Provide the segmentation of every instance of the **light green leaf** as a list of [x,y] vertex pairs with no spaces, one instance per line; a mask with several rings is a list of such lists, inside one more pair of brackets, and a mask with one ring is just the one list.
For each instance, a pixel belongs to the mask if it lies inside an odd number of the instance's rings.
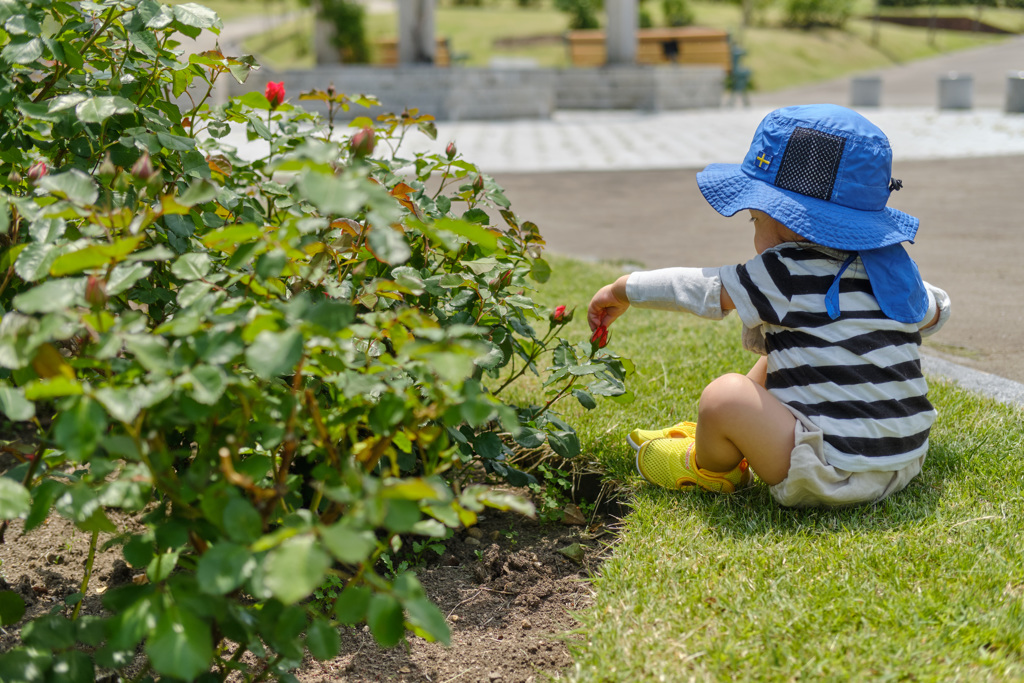
[[497,236],[493,233],[477,224],[467,221],[448,218],[442,218],[437,220],[434,224],[435,229],[443,230],[457,234],[464,237],[487,250],[492,251],[497,248]]
[[201,591],[214,595],[222,595],[230,592],[241,586],[252,574],[256,566],[256,560],[244,546],[223,542],[212,547],[200,557],[197,566],[196,577]]
[[368,243],[376,258],[383,262],[394,266],[405,262],[411,257],[411,251],[404,237],[403,233],[390,227],[390,226],[371,229],[367,236]]
[[35,415],[35,404],[25,399],[23,388],[18,387],[11,387],[0,383],[0,411],[13,421],[26,421],[32,419]]
[[152,58],[156,58],[160,47],[155,35],[152,31],[146,31],[128,32],[129,42],[141,52],[147,56]]
[[326,214],[345,215],[350,215],[359,210],[366,202],[369,197],[362,183],[351,177],[339,177],[329,174],[308,170],[298,179],[297,188],[302,196]]
[[196,280],[201,279],[209,273],[211,266],[211,260],[207,254],[199,252],[185,254],[177,259],[171,268],[172,273],[178,277],[185,280]]
[[187,3],[173,6],[174,17],[184,25],[199,28],[216,28],[218,29],[222,27],[221,21],[215,12],[208,8],[195,3]]
[[147,567],[146,575],[151,582],[156,583],[166,580],[177,565],[179,554],[177,551],[169,551],[157,555],[152,558]]
[[301,333],[293,328],[279,333],[266,330],[260,332],[245,352],[246,362],[256,375],[262,379],[267,380],[287,373],[293,370],[303,354],[303,339]]
[[17,255],[15,263],[15,271],[22,279],[32,282],[39,280],[46,276],[51,265],[61,253],[53,244],[33,243],[18,245],[23,247]]
[[219,367],[202,364],[192,369],[191,373],[183,377],[191,379],[192,388],[191,397],[203,405],[213,405],[220,399],[227,387],[228,378],[224,370]]
[[26,399],[34,401],[47,400],[60,397],[80,395],[84,393],[83,386],[76,381],[64,376],[57,376],[49,379],[31,382],[25,386],[25,395]]
[[211,290],[213,286],[208,283],[200,281],[192,281],[183,286],[179,291],[177,297],[178,304],[183,308],[188,308]]
[[319,586],[331,562],[330,558],[319,546],[315,538],[307,533],[288,538],[267,554],[264,566],[264,585],[273,595],[286,604],[293,604],[306,597]]
[[325,547],[337,560],[350,564],[357,564],[366,560],[376,547],[376,539],[372,532],[366,530],[358,531],[343,523],[339,523],[329,527],[320,528],[320,535]]
[[440,641],[446,645],[450,645],[451,633],[444,616],[438,608],[428,599],[424,597],[420,597],[404,601],[404,606],[408,614],[410,623],[422,630],[432,640]]
[[130,390],[123,388],[104,387],[95,391],[93,395],[114,419],[130,424],[138,414],[142,407],[138,403]]
[[42,40],[37,37],[23,42],[12,42],[6,45],[0,55],[3,59],[12,64],[30,65],[38,59],[42,55],[44,46]]
[[[39,186],[74,203],[84,205],[90,205],[94,203],[98,195],[98,190],[91,176],[80,170],[74,168],[66,172],[48,175],[40,179]],[[85,102],[79,105],[79,109],[89,103]]]
[[0,477],[0,519],[14,519],[28,513],[31,506],[31,496],[28,490],[21,484],[6,477]]
[[137,248],[144,238],[144,234],[117,240],[111,244],[94,244],[78,250],[63,254],[54,261],[50,268],[50,275],[60,276],[109,265],[123,260]]
[[15,308],[24,313],[48,313],[62,310],[71,306],[84,291],[84,280],[72,279],[48,280],[37,286],[16,296],[13,301]]
[[184,206],[189,207],[207,202],[216,198],[218,191],[218,187],[206,179],[201,179],[192,183],[181,196],[177,198],[178,203]]
[[145,649],[154,668],[158,673],[184,680],[192,680],[210,667],[213,655],[210,627],[206,622],[175,605],[171,605],[161,616],[151,637],[147,639]]
[[97,96],[88,99],[76,105],[76,113],[79,119],[85,122],[96,123],[101,123],[115,114],[130,113],[134,111],[135,105],[128,99],[116,96]]
[[139,281],[145,278],[152,272],[152,268],[139,263],[124,263],[114,267],[107,284],[107,293],[111,296],[116,296],[128,290]]

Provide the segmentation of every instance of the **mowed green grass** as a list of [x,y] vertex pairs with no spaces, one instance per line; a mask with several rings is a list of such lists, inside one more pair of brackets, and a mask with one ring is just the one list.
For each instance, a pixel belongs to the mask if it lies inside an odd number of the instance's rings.
[[[1024,496],[1024,413],[932,379],[930,396],[939,413],[924,471],[907,489],[878,505],[836,510],[793,510],[776,506],[763,483],[734,496],[667,492],[643,483],[633,470],[632,453],[622,439],[634,426],[657,427],[694,417],[701,387],[723,372],[745,372],[756,358],[740,349],[737,320],[704,321],[685,315],[633,309],[612,326],[609,349],[633,360],[638,371],[627,382],[636,399],[625,406],[602,400],[593,412],[565,402],[563,411],[579,429],[586,458],[599,462],[618,483],[632,506],[594,579],[595,605],[580,615],[579,633],[568,641],[578,665],[565,677],[578,681],[768,681],[819,680],[1024,681]],[[622,274],[622,267],[555,259],[554,277],[536,295],[547,304],[578,306],[567,337],[586,340],[585,307],[596,288]]]
[[[753,69],[755,89],[765,91],[808,83],[1004,40],[999,36],[966,32],[936,31],[932,37],[927,30],[881,23],[874,43],[872,21],[852,18],[844,29],[791,30],[781,27],[782,13],[774,8],[761,14],[754,26],[740,30],[740,7],[731,4],[708,2],[692,2],[697,24],[725,29],[740,37],[748,53],[745,63]],[[525,9],[508,0],[481,8],[441,6],[435,16],[437,36],[448,38],[453,53],[459,56],[464,66],[486,66],[496,59],[525,59],[543,67],[569,67],[567,47],[557,39],[567,30],[567,15],[554,9],[549,0],[543,0],[538,6]],[[312,18],[283,23],[272,31],[246,41],[245,49],[257,54],[268,66],[276,69],[307,68],[314,64],[311,46]],[[393,38],[397,32],[396,14],[367,14],[368,39]],[[981,19],[1015,30],[1024,30],[1024,10],[991,9],[984,12]],[[515,46],[502,43],[503,39],[545,37],[549,40]],[[647,2],[656,24],[660,22],[660,4]],[[863,16],[871,13],[871,5],[862,1],[854,15]],[[969,13],[972,8],[942,8],[944,13]]]

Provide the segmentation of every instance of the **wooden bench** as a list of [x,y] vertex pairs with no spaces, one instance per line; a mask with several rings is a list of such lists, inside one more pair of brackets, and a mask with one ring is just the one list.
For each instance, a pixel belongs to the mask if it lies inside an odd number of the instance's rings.
[[[398,43],[397,38],[386,38],[373,41],[376,49],[376,59],[374,63],[385,66],[396,66],[398,63]],[[438,38],[436,41],[434,66],[450,66],[451,62],[451,55],[447,38]]]
[[[698,27],[638,29],[637,33],[637,44],[636,63],[643,64],[712,65],[721,67],[729,73],[732,65],[731,51],[727,32],[723,30]],[[575,66],[591,67],[604,66],[606,62],[606,36],[604,31],[598,30],[567,31],[566,38],[571,63]]]

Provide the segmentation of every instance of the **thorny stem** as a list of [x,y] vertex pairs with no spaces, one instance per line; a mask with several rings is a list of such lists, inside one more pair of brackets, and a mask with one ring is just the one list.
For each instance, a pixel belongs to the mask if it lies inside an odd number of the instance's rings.
[[98,531],[94,530],[91,537],[88,556],[80,589],[81,596],[72,613],[71,618],[72,621],[76,620],[86,595],[93,568],[98,537]]
[[553,326],[537,346],[541,349],[535,355],[531,354],[525,364],[518,372],[512,375],[496,390],[492,392],[492,395],[496,395],[506,388],[510,384],[523,375],[533,362],[546,350],[546,346],[553,334],[555,328]]

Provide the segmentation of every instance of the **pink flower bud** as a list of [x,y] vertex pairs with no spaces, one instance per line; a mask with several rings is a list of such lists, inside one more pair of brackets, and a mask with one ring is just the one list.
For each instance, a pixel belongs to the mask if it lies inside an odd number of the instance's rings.
[[145,152],[133,165],[131,169],[131,175],[143,181],[147,181],[154,176],[154,169],[148,152]]
[[477,175],[473,182],[472,187],[474,194],[481,192],[484,188],[484,180],[482,175]]
[[48,166],[44,161],[40,160],[30,166],[27,171],[27,175],[31,182],[35,182],[48,174]]
[[452,160],[457,154],[457,149],[454,141],[449,142],[445,149],[446,156],[448,160]]
[[373,128],[366,127],[359,130],[350,138],[350,147],[353,155],[360,158],[368,156],[373,152],[375,145],[375,132]]
[[87,281],[85,291],[85,301],[95,310],[104,308],[107,302],[108,298],[106,291],[106,282],[100,278],[94,275],[90,275]]
[[265,96],[270,103],[271,108],[275,109],[283,103],[285,96],[285,90],[283,82],[268,82],[268,83],[265,89]]

